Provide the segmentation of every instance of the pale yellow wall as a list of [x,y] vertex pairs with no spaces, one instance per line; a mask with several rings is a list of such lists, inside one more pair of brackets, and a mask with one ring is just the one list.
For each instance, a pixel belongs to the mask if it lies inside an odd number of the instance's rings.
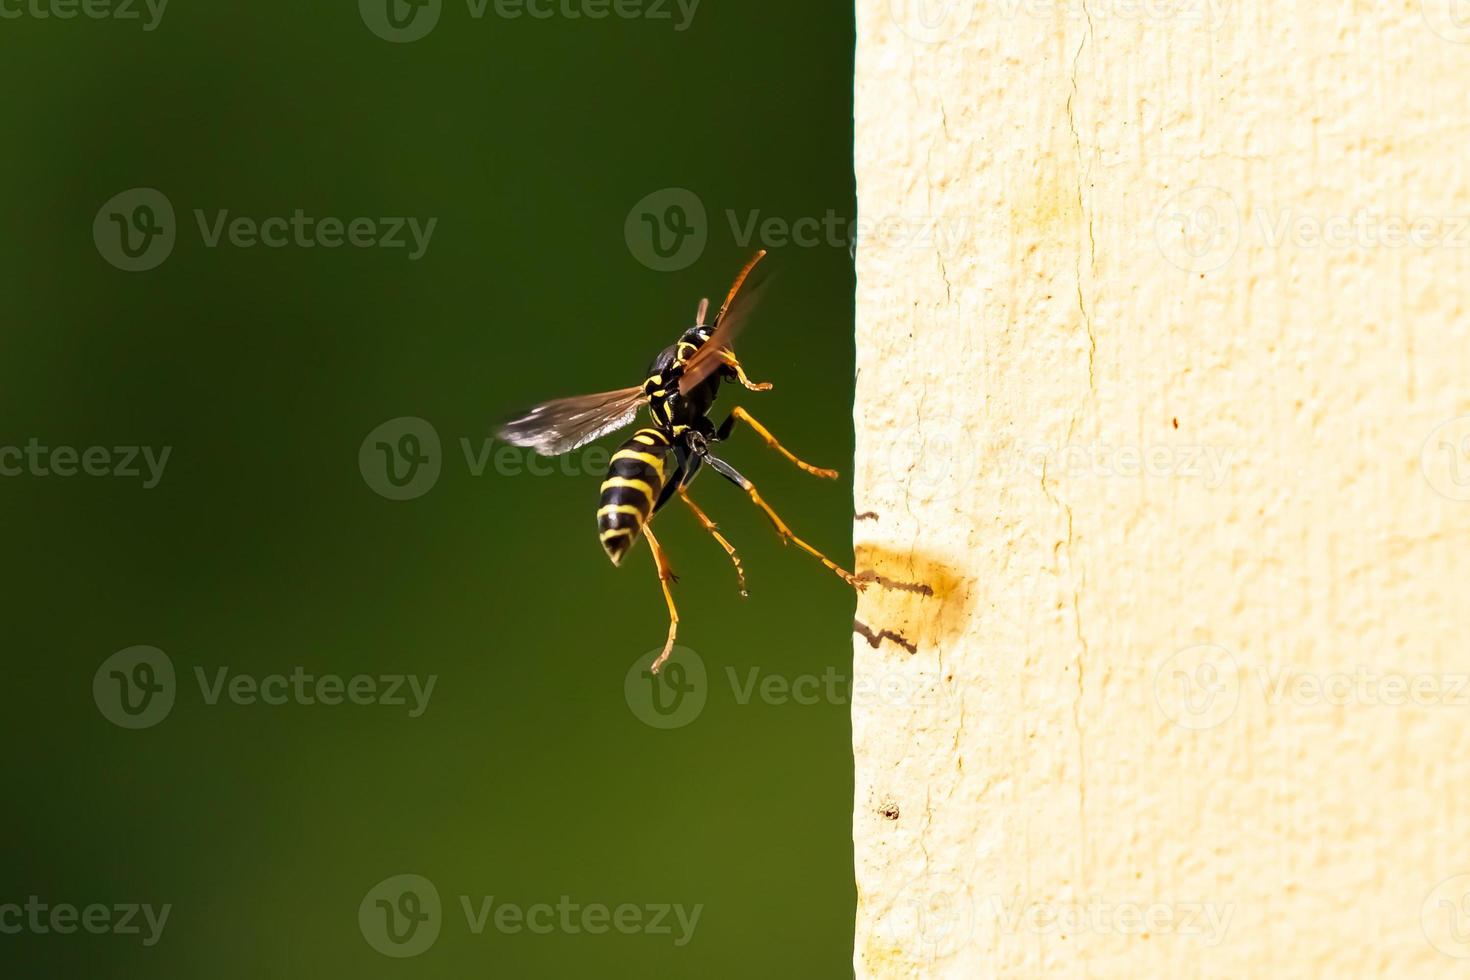
[[[855,154],[865,238],[858,251],[857,564],[936,594],[871,588],[857,609],[865,630],[895,632],[918,650],[855,636],[859,691],[854,710],[858,911],[856,964],[859,976],[1430,976],[1470,975],[1470,417],[1470,1],[1272,0],[1036,0],[859,0]],[[1388,221],[1421,222],[1403,236]]]

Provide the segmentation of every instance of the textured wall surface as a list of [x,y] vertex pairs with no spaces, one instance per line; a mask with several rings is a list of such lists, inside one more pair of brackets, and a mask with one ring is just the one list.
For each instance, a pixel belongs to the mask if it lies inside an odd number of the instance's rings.
[[858,252],[857,564],[887,582],[859,600],[854,728],[858,976],[1463,976],[1470,967],[1470,268],[1470,5],[1463,0],[1243,3],[1214,0],[859,0],[855,152],[864,236]]

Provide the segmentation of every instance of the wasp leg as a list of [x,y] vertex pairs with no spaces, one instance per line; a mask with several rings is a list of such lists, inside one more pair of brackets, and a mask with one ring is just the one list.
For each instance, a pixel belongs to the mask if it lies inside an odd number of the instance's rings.
[[729,437],[737,421],[743,421],[764,441],[803,471],[824,479],[836,479],[840,476],[837,471],[813,466],[800,459],[788,450],[762,425],[741,407],[737,406],[717,431],[716,440],[723,441]]
[[759,392],[769,391],[773,388],[773,384],[766,382],[758,383],[750,381],[739,362],[731,351],[725,349],[720,352],[720,359],[735,371],[737,378],[743,386],[749,390]]
[[742,564],[733,545],[718,531],[718,527],[692,499],[685,488],[681,487],[678,492],[682,500],[691,510],[698,521],[716,540],[726,552],[734,564],[738,576],[740,592],[742,597],[748,597],[745,575]]
[[650,527],[644,526],[643,533],[648,541],[656,566],[662,588],[670,614],[670,623],[666,643],[660,655],[652,664],[651,672],[656,675],[671,654],[675,641],[679,616],[669,586],[670,582],[678,580],[673,574],[664,552],[652,533]]
[[772,522],[783,541],[793,543],[819,560],[825,566],[858,591],[863,591],[868,583],[858,579],[851,573],[836,564],[795,534],[762,498],[753,484],[730,465],[705,452],[705,461],[718,472],[742,489]]

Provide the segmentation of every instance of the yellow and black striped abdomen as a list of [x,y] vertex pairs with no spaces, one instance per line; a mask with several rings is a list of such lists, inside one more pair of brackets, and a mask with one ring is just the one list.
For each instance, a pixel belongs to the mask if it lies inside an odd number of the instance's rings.
[[606,479],[602,485],[597,521],[600,540],[613,563],[618,564],[637,539],[653,511],[665,484],[673,475],[672,447],[667,436],[657,429],[646,428],[639,430],[613,454]]

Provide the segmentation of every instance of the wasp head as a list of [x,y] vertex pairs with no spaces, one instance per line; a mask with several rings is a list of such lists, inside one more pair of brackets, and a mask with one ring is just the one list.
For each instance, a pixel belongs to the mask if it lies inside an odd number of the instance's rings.
[[709,340],[712,333],[711,327],[704,325],[697,325],[685,331],[680,339],[680,343],[687,343],[697,348]]

